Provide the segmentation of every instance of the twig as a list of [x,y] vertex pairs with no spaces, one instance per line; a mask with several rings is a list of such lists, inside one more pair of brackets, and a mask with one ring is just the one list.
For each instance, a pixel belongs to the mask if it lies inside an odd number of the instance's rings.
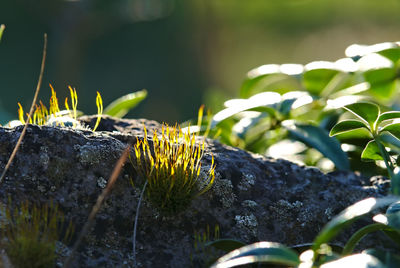
[[47,35],[45,32],[44,36],[44,40],[43,53],[40,72],[38,81],[35,93],[30,110],[29,114],[23,129],[11,155],[0,177],[0,186],[12,162],[13,161],[20,146],[23,138],[25,136],[26,130],[33,113],[41,86],[42,81],[44,72],[45,64],[47,49]]
[[132,240],[133,248],[133,255],[134,267],[137,267],[136,254],[136,242],[137,226],[139,214],[141,202],[143,198],[144,193],[148,182],[147,179],[143,187],[138,203],[136,211],[134,226],[133,241]]
[[94,220],[96,215],[100,209],[102,204],[107,196],[108,196],[119,175],[122,168],[130,152],[131,144],[129,144],[125,149],[123,153],[117,162],[110,177],[106,188],[102,192],[97,199],[96,203],[93,207],[90,214],[77,239],[72,249],[70,254],[62,267],[67,268],[71,267],[71,263],[73,259],[73,257],[77,250],[84,237],[88,232]]

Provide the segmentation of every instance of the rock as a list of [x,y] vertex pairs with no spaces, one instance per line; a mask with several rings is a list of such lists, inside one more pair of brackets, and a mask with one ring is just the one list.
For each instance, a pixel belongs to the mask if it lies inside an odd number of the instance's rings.
[[[201,251],[199,236],[211,241],[215,237],[236,239],[248,243],[259,241],[281,242],[289,246],[311,242],[320,229],[335,215],[350,204],[370,196],[381,197],[387,192],[387,180],[374,178],[372,182],[351,172],[338,172],[324,174],[315,168],[303,167],[290,162],[254,154],[221,144],[216,140],[207,139],[203,167],[210,166],[212,153],[216,163],[216,181],[211,190],[194,200],[189,208],[178,215],[167,217],[161,215],[144,199],[140,212],[137,239],[137,261],[139,267],[181,267],[200,266],[206,263],[207,254]],[[150,132],[161,127],[156,121],[119,119],[104,116],[96,132],[83,129],[60,128],[30,125],[19,151],[0,188],[0,198],[2,203],[8,203],[8,195],[16,204],[20,201],[45,202],[52,200],[58,203],[66,218],[73,221],[76,229],[75,239],[107,181],[117,160],[129,141],[143,138],[143,124]],[[131,179],[136,187],[141,185],[131,165],[127,163],[110,195],[97,215],[95,223],[75,256],[74,267],[133,267],[132,242],[133,224],[141,188],[132,188]],[[0,128],[0,167],[3,169],[22,130],[20,126],[15,128]],[[81,123],[93,126],[97,118],[88,116],[80,118]],[[63,245],[66,257],[72,245]],[[343,244],[344,239],[338,239],[337,244]]]

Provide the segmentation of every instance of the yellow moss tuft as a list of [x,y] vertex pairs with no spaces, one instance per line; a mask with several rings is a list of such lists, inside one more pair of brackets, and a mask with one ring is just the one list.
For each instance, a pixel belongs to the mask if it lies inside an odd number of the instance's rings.
[[195,135],[189,131],[185,133],[178,127],[162,126],[160,139],[156,131],[153,134],[152,146],[150,145],[147,136],[147,131],[144,127],[145,136],[143,141],[138,140],[134,147],[136,159],[134,166],[139,175],[146,179],[148,183],[146,190],[147,196],[150,202],[162,212],[168,214],[174,214],[182,211],[189,206],[192,199],[204,193],[212,187],[215,177],[214,171],[215,169],[214,159],[212,156],[212,163],[208,171],[206,176],[201,176],[201,162],[204,152],[204,141],[200,146],[196,146]]

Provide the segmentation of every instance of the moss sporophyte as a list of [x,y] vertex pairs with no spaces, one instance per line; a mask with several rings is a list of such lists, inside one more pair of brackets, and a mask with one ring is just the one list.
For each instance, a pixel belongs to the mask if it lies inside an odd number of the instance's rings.
[[146,194],[149,201],[163,213],[171,215],[182,211],[190,205],[191,200],[201,195],[210,189],[214,183],[215,175],[215,166],[213,156],[211,165],[204,175],[201,171],[201,160],[204,154],[205,145],[204,140],[200,145],[196,145],[196,136],[188,131],[183,133],[180,127],[170,127],[163,124],[160,137],[154,130],[152,141],[149,142],[145,126],[144,131],[145,135],[143,140],[138,139],[134,147],[136,161],[131,161],[139,176],[147,180]]
[[[71,99],[71,110],[69,104],[68,97],[66,97],[64,102],[65,110],[61,111],[59,107],[58,99],[55,90],[50,83],[51,95],[49,103],[49,109],[40,101],[35,107],[33,115],[29,120],[29,124],[45,125],[56,126],[71,127],[76,128],[80,126],[79,122],[77,120],[78,113],[77,108],[78,99],[77,96],[76,89],[69,86],[70,95]],[[96,123],[93,129],[94,132],[99,125],[103,111],[103,105],[101,96],[99,92],[97,92],[96,103],[98,111]],[[19,108],[18,113],[20,123],[25,124],[25,115],[21,104],[18,103]]]

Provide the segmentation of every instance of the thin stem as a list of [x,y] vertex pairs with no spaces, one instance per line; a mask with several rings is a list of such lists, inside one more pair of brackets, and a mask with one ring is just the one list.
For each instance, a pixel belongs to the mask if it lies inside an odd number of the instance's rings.
[[133,239],[132,243],[133,245],[133,253],[134,267],[137,267],[136,254],[136,242],[137,230],[137,226],[139,214],[141,202],[144,194],[148,181],[147,179],[143,187],[138,203],[136,211],[134,226]]
[[33,100],[31,106],[29,114],[23,129],[18,140],[6,165],[0,177],[0,186],[12,162],[13,161],[20,146],[23,138],[25,135],[27,127],[34,111],[38,95],[40,90],[44,72],[45,64],[47,49],[47,35],[45,32],[44,37],[44,42],[42,59],[40,72],[36,89]]

